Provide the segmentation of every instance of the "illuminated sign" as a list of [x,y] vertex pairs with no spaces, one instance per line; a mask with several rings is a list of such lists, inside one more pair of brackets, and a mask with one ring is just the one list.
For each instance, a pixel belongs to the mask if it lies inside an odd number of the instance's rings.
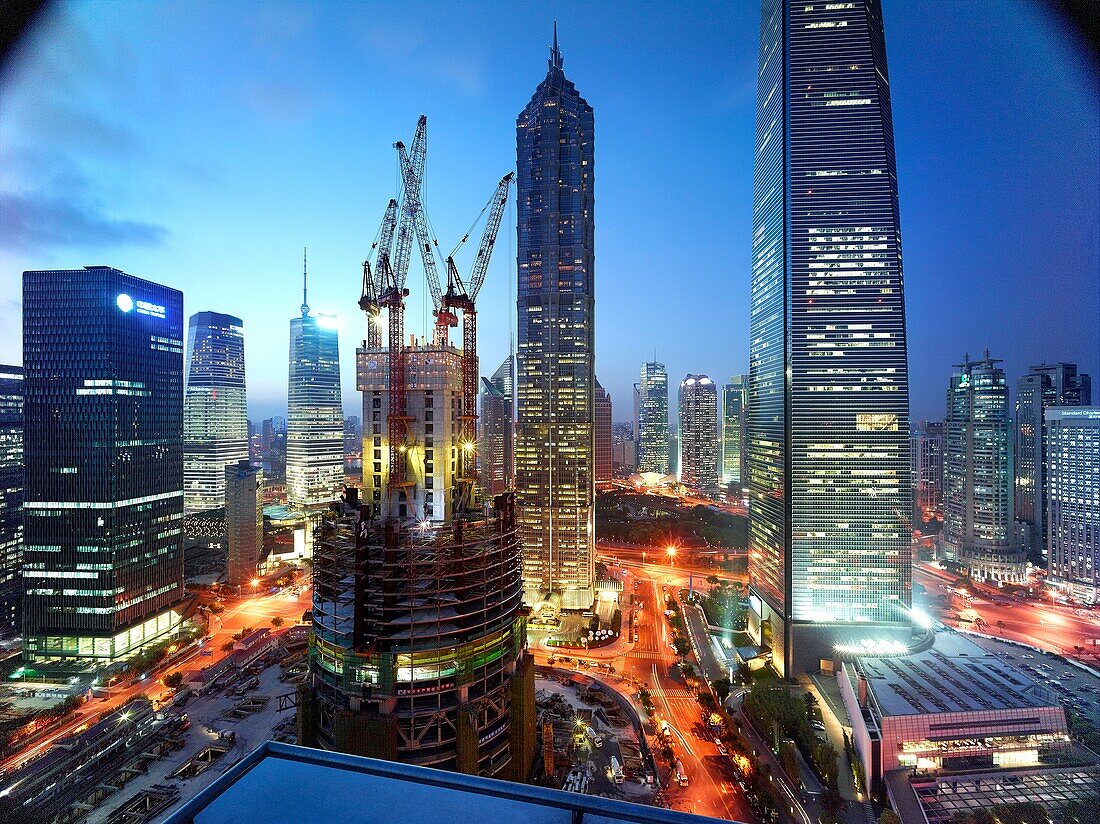
[[161,319],[165,319],[166,315],[166,310],[164,306],[141,300],[136,301],[126,294],[121,292],[116,299],[116,304],[121,311],[125,313],[129,313],[136,308],[138,313]]
[[134,302],[127,294],[123,293],[118,295],[116,300],[116,304],[121,311],[126,312],[130,312],[134,307]]

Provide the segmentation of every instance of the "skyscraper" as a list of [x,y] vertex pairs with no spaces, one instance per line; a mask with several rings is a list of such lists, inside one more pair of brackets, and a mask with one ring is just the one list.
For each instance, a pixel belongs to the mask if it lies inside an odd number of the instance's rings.
[[560,592],[566,609],[587,609],[593,601],[594,565],[594,195],[594,111],[565,76],[555,30],[547,74],[517,119],[518,320],[516,490],[520,540],[524,548],[524,597],[532,603],[548,592]]
[[879,0],[827,3],[763,0],[761,18],[754,194],[749,393],[750,587],[754,609],[749,628],[772,648],[775,663],[787,676],[817,666],[819,658],[832,655],[835,644],[908,637],[906,610],[910,602],[910,491],[908,388],[898,198],[884,30]]
[[1017,582],[1022,580],[1026,556],[1013,537],[1012,452],[1007,386],[1004,372],[986,350],[984,359],[970,362],[968,355],[951,379],[947,397],[947,415],[944,426],[945,450],[944,468],[945,486],[942,546],[948,558],[966,567],[972,578],[997,582]]
[[922,421],[911,437],[911,458],[913,469],[914,525],[921,520],[930,520],[935,517],[942,517],[944,485],[944,425],[942,421]]
[[181,621],[175,607],[183,600],[183,293],[101,265],[77,270],[23,272],[25,400],[25,443],[24,651],[33,661],[57,657],[115,661],[170,633]]
[[224,467],[225,507],[228,549],[226,582],[231,586],[242,586],[247,584],[256,574],[263,547],[263,475],[261,470],[252,466],[249,461],[243,460],[235,464]]
[[1050,407],[1046,411],[1047,498],[1049,503],[1048,532],[1049,581],[1067,589],[1076,598],[1094,603],[1100,594],[1100,407]]
[[291,508],[304,509],[328,504],[337,498],[344,479],[343,464],[343,414],[340,382],[337,321],[333,315],[311,315],[306,292],[306,276],[304,271],[301,317],[292,319],[290,326],[290,356],[286,453],[286,475],[288,504]]
[[744,484],[747,480],[745,465],[747,454],[746,446],[748,402],[748,375],[733,375],[723,391],[722,440],[722,461],[721,472],[723,484]]
[[22,511],[24,476],[23,441],[23,371],[21,367],[0,365],[0,636],[18,634],[22,592],[20,580],[23,537]]
[[480,443],[478,454],[481,465],[480,480],[483,491],[490,496],[500,494],[514,485],[514,466],[515,444],[513,359],[510,354],[501,364],[491,377],[482,379],[481,408],[479,422],[479,433]]
[[225,466],[249,458],[243,323],[240,318],[205,310],[190,316],[185,359],[184,432],[184,508],[187,513],[223,508],[225,502]]
[[719,455],[717,386],[708,376],[690,374],[681,382],[679,390],[680,450],[679,473],[681,482],[691,488],[712,496],[717,494],[719,477]]
[[613,414],[611,397],[597,380],[595,386],[594,408],[595,412],[595,481],[610,481],[613,477],[612,436],[612,420]]
[[668,378],[664,364],[655,361],[642,364],[640,372],[640,381],[637,385],[638,397],[638,431],[636,435],[637,449],[637,469],[639,473],[654,472],[664,476],[670,472],[668,409]]
[[1052,407],[1087,406],[1091,404],[1091,381],[1090,376],[1078,373],[1076,364],[1060,363],[1052,365],[1033,366],[1029,373],[1018,380],[1015,407],[1015,477],[1014,496],[1015,516],[1024,550],[1037,562],[1045,552],[1047,531],[1045,526],[1046,498],[1044,439],[1044,410]]

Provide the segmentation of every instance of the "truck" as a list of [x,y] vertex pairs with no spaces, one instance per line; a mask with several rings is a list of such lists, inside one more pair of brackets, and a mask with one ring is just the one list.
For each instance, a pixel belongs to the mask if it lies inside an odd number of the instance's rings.
[[660,737],[663,739],[667,739],[671,738],[671,732],[667,720],[662,719],[660,723]]
[[586,734],[592,742],[595,747],[599,748],[603,746],[604,740],[603,736],[595,732],[591,726],[587,725],[586,724],[585,729]]
[[688,776],[681,759],[677,759],[674,768],[674,777],[678,785],[682,787],[688,786],[689,782]]
[[616,784],[623,784],[625,779],[622,765],[617,757],[613,755],[610,760],[610,768],[611,780]]

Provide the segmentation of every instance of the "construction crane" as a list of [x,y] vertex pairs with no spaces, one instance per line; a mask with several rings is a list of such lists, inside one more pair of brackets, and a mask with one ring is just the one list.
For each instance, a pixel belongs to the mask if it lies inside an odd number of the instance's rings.
[[510,172],[500,180],[494,193],[475,221],[475,226],[485,212],[489,212],[478,251],[467,280],[463,281],[453,257],[469,238],[472,227],[459,242],[446,260],[448,279],[447,292],[440,298],[436,330],[446,337],[448,327],[457,324],[455,310],[462,311],[463,344],[462,367],[462,415],[456,509],[470,505],[476,480],[477,428],[476,396],[478,381],[477,335],[476,326],[476,299],[484,282],[493,248],[496,241],[514,174]]
[[[363,261],[363,278],[361,296],[358,304],[367,316],[367,326],[366,347],[376,349],[381,347],[381,308],[380,297],[385,283],[392,278],[390,259],[397,220],[398,202],[392,198],[388,204],[375,242],[372,246],[367,259]],[[369,258],[377,253],[373,269]]]

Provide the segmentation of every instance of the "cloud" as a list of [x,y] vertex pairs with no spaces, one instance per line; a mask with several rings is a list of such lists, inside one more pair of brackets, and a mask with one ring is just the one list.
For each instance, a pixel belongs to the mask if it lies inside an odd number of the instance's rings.
[[122,245],[155,246],[163,244],[169,234],[164,227],[154,224],[114,217],[108,214],[101,203],[75,193],[52,193],[39,190],[31,192],[0,191],[0,234],[8,248],[34,252],[61,247],[73,247],[87,250]]

